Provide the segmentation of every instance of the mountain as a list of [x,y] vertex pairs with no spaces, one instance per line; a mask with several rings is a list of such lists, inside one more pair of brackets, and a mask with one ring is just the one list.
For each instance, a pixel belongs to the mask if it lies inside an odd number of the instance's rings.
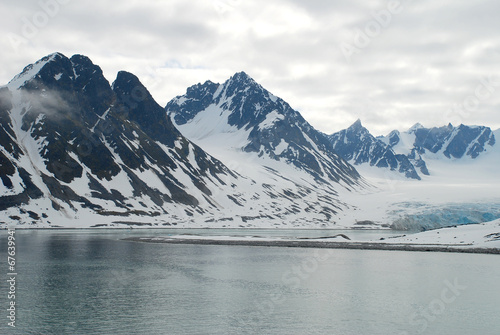
[[[179,132],[163,108],[157,104],[149,92],[133,74],[120,71],[111,86],[104,77],[101,69],[85,56],[75,55],[70,58],[55,52],[30,65],[0,90],[0,209],[4,223],[28,227],[153,226],[206,227],[299,226],[334,226],[344,212],[354,208],[342,200],[342,192],[350,193],[360,188],[363,182],[356,170],[331,150],[325,137],[315,130],[283,101],[271,95],[244,73],[237,74],[222,86],[209,82],[189,88],[187,96],[170,103],[167,109],[178,125],[195,125],[192,121],[209,112],[208,119],[203,119],[192,141]],[[221,129],[231,129],[230,135],[244,138],[240,144],[232,141],[218,143],[239,148],[218,160],[195,144],[200,137],[221,134]]]
[[[329,136],[333,149],[341,155],[345,159],[355,165],[360,165],[365,163],[380,168],[388,168],[403,174],[408,178],[417,179],[421,179],[416,170],[414,165],[406,155],[400,154],[396,154],[389,145],[371,135],[369,131],[362,125],[359,119],[348,128],[339,132],[333,134]],[[425,169],[425,162],[422,167]]]
[[[493,131],[489,127],[481,126],[469,126],[461,124],[457,128],[450,124],[441,127],[426,128],[418,124],[408,130],[405,135],[412,144],[411,150],[415,150],[420,154],[431,154],[444,155],[447,159],[475,158],[495,145],[496,141]],[[407,150],[401,140],[401,136],[394,135],[389,141],[390,146],[396,150]]]
[[120,71],[111,87],[104,77],[101,69],[84,56],[78,55],[68,58],[57,52],[28,66],[7,85],[1,88],[0,113],[0,208],[8,222],[18,223],[29,222],[36,225],[48,226],[81,224],[87,226],[103,223],[119,225],[135,219],[140,224],[147,217],[150,225],[153,217],[163,224],[170,225],[196,214],[209,215],[220,210],[213,197],[214,193],[236,194],[230,185],[240,179],[232,171],[182,136],[135,75]]
[[431,175],[429,164],[429,160],[445,160],[449,161],[475,159],[491,150],[496,142],[494,133],[489,127],[481,126],[471,126],[461,125],[457,127],[451,125],[440,127],[426,128],[418,123],[405,132],[394,130],[386,136],[374,137],[358,120],[350,127],[328,136],[334,149],[345,159],[355,165],[368,164],[376,167],[389,169],[403,174],[408,178],[420,180],[422,175]]
[[186,95],[177,97],[167,104],[166,109],[172,120],[185,136],[196,142],[200,142],[204,139],[222,133],[242,133],[243,143],[240,148],[245,152],[255,153],[259,156],[265,156],[278,161],[283,161],[309,173],[318,181],[327,182],[341,183],[348,187],[357,185],[360,176],[354,168],[348,164],[333,151],[324,135],[310,126],[297,111],[293,110],[286,102],[267,91],[244,72],[240,72],[234,75],[223,84],[216,84],[209,81],[188,88]]
[[227,165],[265,185],[270,185],[280,197],[287,196],[293,200],[292,210],[318,220],[317,213],[323,213],[326,221],[334,220],[342,210],[350,207],[341,200],[341,194],[361,190],[366,184],[356,170],[333,150],[328,140],[323,134],[316,130],[296,111],[292,109],[288,103],[270,93],[243,71],[234,75],[222,84],[209,81],[188,88],[186,94],[175,98],[166,105],[165,110],[182,134]]

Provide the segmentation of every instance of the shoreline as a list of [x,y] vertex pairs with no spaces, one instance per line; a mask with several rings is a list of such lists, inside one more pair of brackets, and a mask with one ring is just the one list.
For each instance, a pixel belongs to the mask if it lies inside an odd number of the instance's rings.
[[290,230],[329,231],[384,231],[405,232],[409,233],[420,232],[415,230],[396,230],[388,228],[351,228],[347,227],[335,228],[313,228],[291,227],[284,228],[272,227],[187,227],[165,226],[148,226],[144,225],[140,226],[132,226],[114,227],[106,226],[74,227],[59,226],[47,227],[33,227],[17,226],[4,226],[0,227],[0,231],[3,230],[13,229],[20,230],[95,230],[131,230],[133,229],[138,231],[143,230],[219,230],[271,230],[269,231]]
[[158,237],[129,237],[121,240],[136,242],[149,243],[184,244],[209,245],[240,246],[276,247],[313,248],[342,249],[365,250],[409,251],[430,252],[443,252],[464,253],[487,254],[500,254],[500,249],[496,248],[462,247],[455,245],[394,244],[388,243],[360,242],[336,242],[314,241],[280,240],[267,241],[259,240],[222,240],[200,239],[158,239]]

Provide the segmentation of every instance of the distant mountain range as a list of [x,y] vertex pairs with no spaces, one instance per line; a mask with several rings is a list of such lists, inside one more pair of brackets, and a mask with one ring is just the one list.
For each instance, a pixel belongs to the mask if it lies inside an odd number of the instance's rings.
[[442,127],[425,128],[420,124],[415,125],[405,132],[394,130],[386,136],[374,137],[367,129],[362,126],[361,121],[357,120],[353,125],[346,129],[328,136],[335,151],[348,161],[355,165],[368,164],[375,167],[389,169],[403,174],[408,178],[421,180],[421,175],[430,175],[426,161],[428,157],[452,160],[469,159],[474,159],[492,149],[496,142],[494,133],[489,127],[460,125],[456,127],[450,124]]
[[353,214],[359,208],[346,200],[371,188],[370,183],[358,173],[355,166],[364,165],[394,171],[414,180],[429,174],[427,158],[441,156],[449,160],[476,159],[495,145],[495,135],[488,127],[450,126],[429,129],[416,125],[406,132],[393,131],[388,136],[375,138],[358,121],[349,128],[328,136],[316,130],[291,106],[265,89],[244,72],[238,72],[221,85],[210,81],[189,87],[186,93],[171,100],[165,108],[158,105],[135,75],[121,71],[111,86],[104,77],[101,69],[85,56],[75,55],[70,58],[56,52],[30,65],[5,86],[0,88],[0,223],[38,227],[141,226],[227,227],[333,227],[341,220],[355,221]]

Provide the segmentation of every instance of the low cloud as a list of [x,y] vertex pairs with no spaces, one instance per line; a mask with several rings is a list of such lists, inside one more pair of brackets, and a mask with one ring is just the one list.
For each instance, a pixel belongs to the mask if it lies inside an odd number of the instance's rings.
[[35,115],[42,114],[49,118],[56,117],[60,117],[64,113],[71,111],[73,104],[69,102],[72,97],[69,94],[62,91],[45,89],[41,92],[37,91],[32,92],[21,90],[22,101],[29,101],[28,112],[35,113]]

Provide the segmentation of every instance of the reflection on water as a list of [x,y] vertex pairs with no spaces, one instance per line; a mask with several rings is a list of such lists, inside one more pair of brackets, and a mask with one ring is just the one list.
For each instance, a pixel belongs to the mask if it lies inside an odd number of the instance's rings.
[[[183,230],[165,232],[132,230],[16,231],[18,265],[17,326],[15,330],[7,328],[6,317],[0,325],[1,334],[329,334],[498,334],[500,257],[496,255],[472,255],[464,254],[258,247],[183,245],[137,243],[119,240],[128,236],[176,233],[187,233]],[[261,231],[249,232],[261,236],[291,236],[312,237],[329,235],[324,231]],[[189,233],[230,235],[248,233],[244,231],[214,231],[200,230]],[[0,258],[6,260],[6,233],[2,231],[0,237]],[[355,232],[369,239],[391,232]],[[1,292],[6,292],[6,282],[2,280],[0,286]],[[6,295],[2,293],[1,301],[6,302]],[[454,284],[456,295],[450,288]]]

